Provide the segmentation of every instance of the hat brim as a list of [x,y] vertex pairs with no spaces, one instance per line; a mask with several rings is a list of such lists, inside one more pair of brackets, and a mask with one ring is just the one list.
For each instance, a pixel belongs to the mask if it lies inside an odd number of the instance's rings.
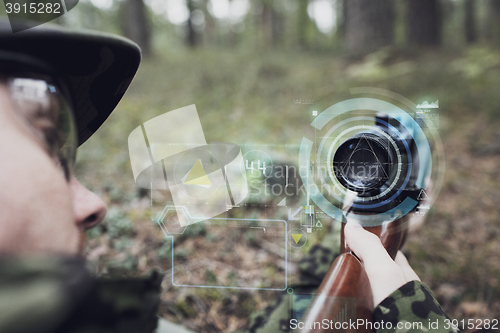
[[0,50],[29,55],[41,60],[55,68],[59,74],[65,78],[74,103],[76,120],[78,132],[78,145],[84,143],[103,123],[114,109],[129,86],[139,66],[141,55],[140,48],[134,43],[127,39],[117,36],[103,33],[84,30],[76,31],[49,25],[38,26],[13,34],[8,21],[0,21]]

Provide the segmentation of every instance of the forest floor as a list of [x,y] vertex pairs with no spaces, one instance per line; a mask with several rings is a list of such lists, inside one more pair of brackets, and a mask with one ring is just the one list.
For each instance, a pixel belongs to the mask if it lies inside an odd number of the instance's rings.
[[[366,86],[388,89],[415,101],[440,99],[440,132],[446,157],[446,173],[442,189],[422,228],[410,237],[405,247],[405,252],[418,275],[429,285],[450,317],[457,319],[495,319],[500,312],[500,129],[500,52],[477,47],[461,51],[424,51],[417,54],[393,49],[385,49],[356,62],[349,62],[339,56],[303,52],[200,49],[192,51],[182,49],[157,51],[162,55],[145,60],[124,99],[97,134],[79,149],[77,175],[84,184],[104,198],[109,208],[105,223],[88,232],[89,242],[87,256],[97,274],[116,276],[140,276],[155,268],[166,274],[161,310],[162,316],[198,332],[231,332],[247,325],[250,315],[270,304],[277,295],[270,291],[203,288],[181,288],[172,285],[172,260],[171,245],[157,224],[151,221],[149,193],[135,186],[129,160],[127,139],[130,132],[144,122],[162,113],[192,104],[197,106],[206,137],[213,141],[243,142],[251,137],[261,144],[270,133],[285,143],[296,132],[310,126],[286,110],[291,100],[323,97],[318,106],[320,110],[349,97],[349,88]],[[233,257],[221,257],[211,263],[209,273],[195,278],[212,281],[226,269],[225,258],[232,258],[231,264],[247,272],[247,279],[259,279],[265,264],[279,259],[280,255],[270,246],[258,246],[246,237],[241,242]],[[198,265],[204,261],[202,254],[225,252],[222,230],[208,230],[200,227],[192,229],[190,234],[177,238],[186,250],[200,254]],[[270,271],[266,279],[280,278],[278,273]],[[245,117],[252,117],[251,127]],[[257,259],[260,265],[251,265]]]

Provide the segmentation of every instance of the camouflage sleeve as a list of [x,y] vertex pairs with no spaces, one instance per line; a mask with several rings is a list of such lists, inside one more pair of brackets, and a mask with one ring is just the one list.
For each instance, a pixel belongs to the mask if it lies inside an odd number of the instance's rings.
[[83,260],[75,258],[21,258],[9,257],[0,259],[0,332],[36,333],[106,333],[117,332],[121,333],[154,332],[158,321],[156,315],[160,299],[160,286],[162,278],[154,273],[148,278],[109,280],[97,280],[88,271]]
[[97,279],[93,287],[81,301],[57,332],[72,333],[106,333],[110,332],[119,333],[154,332],[158,324],[157,312],[159,308],[162,276],[154,271],[149,277],[120,279]]
[[410,332],[417,332],[452,333],[460,332],[452,327],[449,317],[444,312],[427,285],[418,281],[411,281],[401,287],[381,302],[375,309],[373,315],[374,328],[378,328],[375,333]]
[[2,257],[0,261],[0,332],[35,332],[46,333],[55,331],[58,326],[62,324],[69,314],[75,310],[75,303],[68,300],[81,300],[91,288],[90,276],[82,262],[71,260],[60,260],[52,258],[30,258]]

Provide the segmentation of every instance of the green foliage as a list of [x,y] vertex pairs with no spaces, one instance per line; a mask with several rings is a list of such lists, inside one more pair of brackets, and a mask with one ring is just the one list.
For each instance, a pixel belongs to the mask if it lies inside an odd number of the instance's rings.
[[125,237],[121,237],[112,241],[113,247],[114,249],[118,251],[122,251],[126,249],[130,248],[133,243],[133,240]]
[[203,236],[206,234],[206,227],[204,223],[195,223],[187,226],[184,231],[183,234],[179,236],[179,239],[194,238],[192,237]]
[[175,304],[178,310],[182,312],[184,316],[190,318],[196,316],[196,312],[192,306],[185,300],[187,299],[182,299]]
[[209,285],[211,285],[215,284],[217,280],[217,276],[216,275],[212,270],[208,269],[205,272],[205,279]]
[[119,9],[120,5],[123,1],[111,1],[111,7],[107,9],[99,8],[95,6],[88,0],[80,0],[74,9],[59,18],[57,23],[72,28],[79,28],[92,29],[117,34],[121,34],[120,13]]
[[205,239],[206,241],[214,243],[217,242],[218,238],[218,236],[216,234],[212,233],[207,233]]
[[103,232],[103,228],[100,226],[98,226],[88,230],[86,233],[87,238],[90,239],[96,238],[100,236]]
[[400,61],[394,64],[388,64],[391,53],[391,48],[384,48],[365,57],[364,61],[358,64],[354,64],[348,67],[347,72],[351,77],[365,81],[373,82],[390,79],[410,73],[417,69],[414,61]]
[[244,238],[247,243],[253,246],[257,246],[261,243],[260,242],[259,236],[257,232],[252,230],[253,231],[249,231],[244,234]]
[[159,258],[163,259],[167,259],[171,258],[172,254],[172,246],[170,242],[167,242],[161,246],[157,251],[158,255]]
[[228,281],[227,285],[230,286],[237,286],[237,278],[236,274],[232,271],[230,271],[227,273],[226,280]]
[[114,239],[118,237],[125,236],[131,236],[133,231],[133,224],[132,222],[123,211],[116,207],[111,207],[108,211],[105,219],[103,223],[106,230],[106,234],[110,239]]
[[185,260],[191,255],[193,251],[192,249],[182,248],[181,249],[175,250],[175,253],[176,259]]

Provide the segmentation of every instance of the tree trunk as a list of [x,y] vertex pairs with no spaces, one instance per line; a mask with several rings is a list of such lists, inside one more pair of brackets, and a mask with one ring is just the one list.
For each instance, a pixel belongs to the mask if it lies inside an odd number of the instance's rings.
[[216,20],[210,13],[207,7],[209,2],[208,0],[204,0],[203,4],[201,7],[201,9],[204,15],[205,19],[205,27],[204,31],[205,39],[209,45],[210,44],[216,43],[217,39],[217,24]]
[[276,11],[273,5],[271,13],[272,15],[272,21],[271,19],[272,24],[271,26],[272,32],[272,36],[273,46],[275,46],[283,43],[284,29],[284,21],[283,14]]
[[298,18],[297,22],[298,34],[298,41],[300,46],[307,49],[309,42],[309,31],[311,22],[308,14],[307,9],[310,0],[298,0]]
[[488,38],[494,46],[500,46],[500,19],[499,21],[500,13],[500,1],[496,0],[489,0],[489,11],[488,26],[489,24],[488,31]]
[[263,30],[264,44],[266,46],[275,46],[283,41],[284,27],[284,22],[283,15],[277,12],[274,6],[274,0],[261,0],[262,7],[261,18],[261,26]]
[[126,0],[125,5],[124,3],[125,9],[124,21],[122,25],[124,31],[124,35],[138,44],[142,51],[143,56],[148,57],[151,53],[151,33],[145,7],[143,0]]
[[441,41],[441,11],[439,5],[439,0],[410,0],[408,8],[408,40],[410,44],[422,46],[438,46]]
[[189,17],[187,21],[187,25],[186,42],[188,46],[193,47],[197,46],[198,42],[198,38],[197,33],[194,27],[193,21],[193,12],[195,9],[195,5],[193,0],[187,0],[187,5],[189,12]]
[[464,21],[464,25],[466,41],[468,44],[473,43],[477,41],[477,36],[475,22],[475,7],[474,0],[465,0],[464,4],[465,16]]
[[393,0],[349,0],[344,2],[345,10],[345,46],[348,53],[352,56],[359,57],[373,51],[382,46],[393,44],[394,34],[394,21]]

